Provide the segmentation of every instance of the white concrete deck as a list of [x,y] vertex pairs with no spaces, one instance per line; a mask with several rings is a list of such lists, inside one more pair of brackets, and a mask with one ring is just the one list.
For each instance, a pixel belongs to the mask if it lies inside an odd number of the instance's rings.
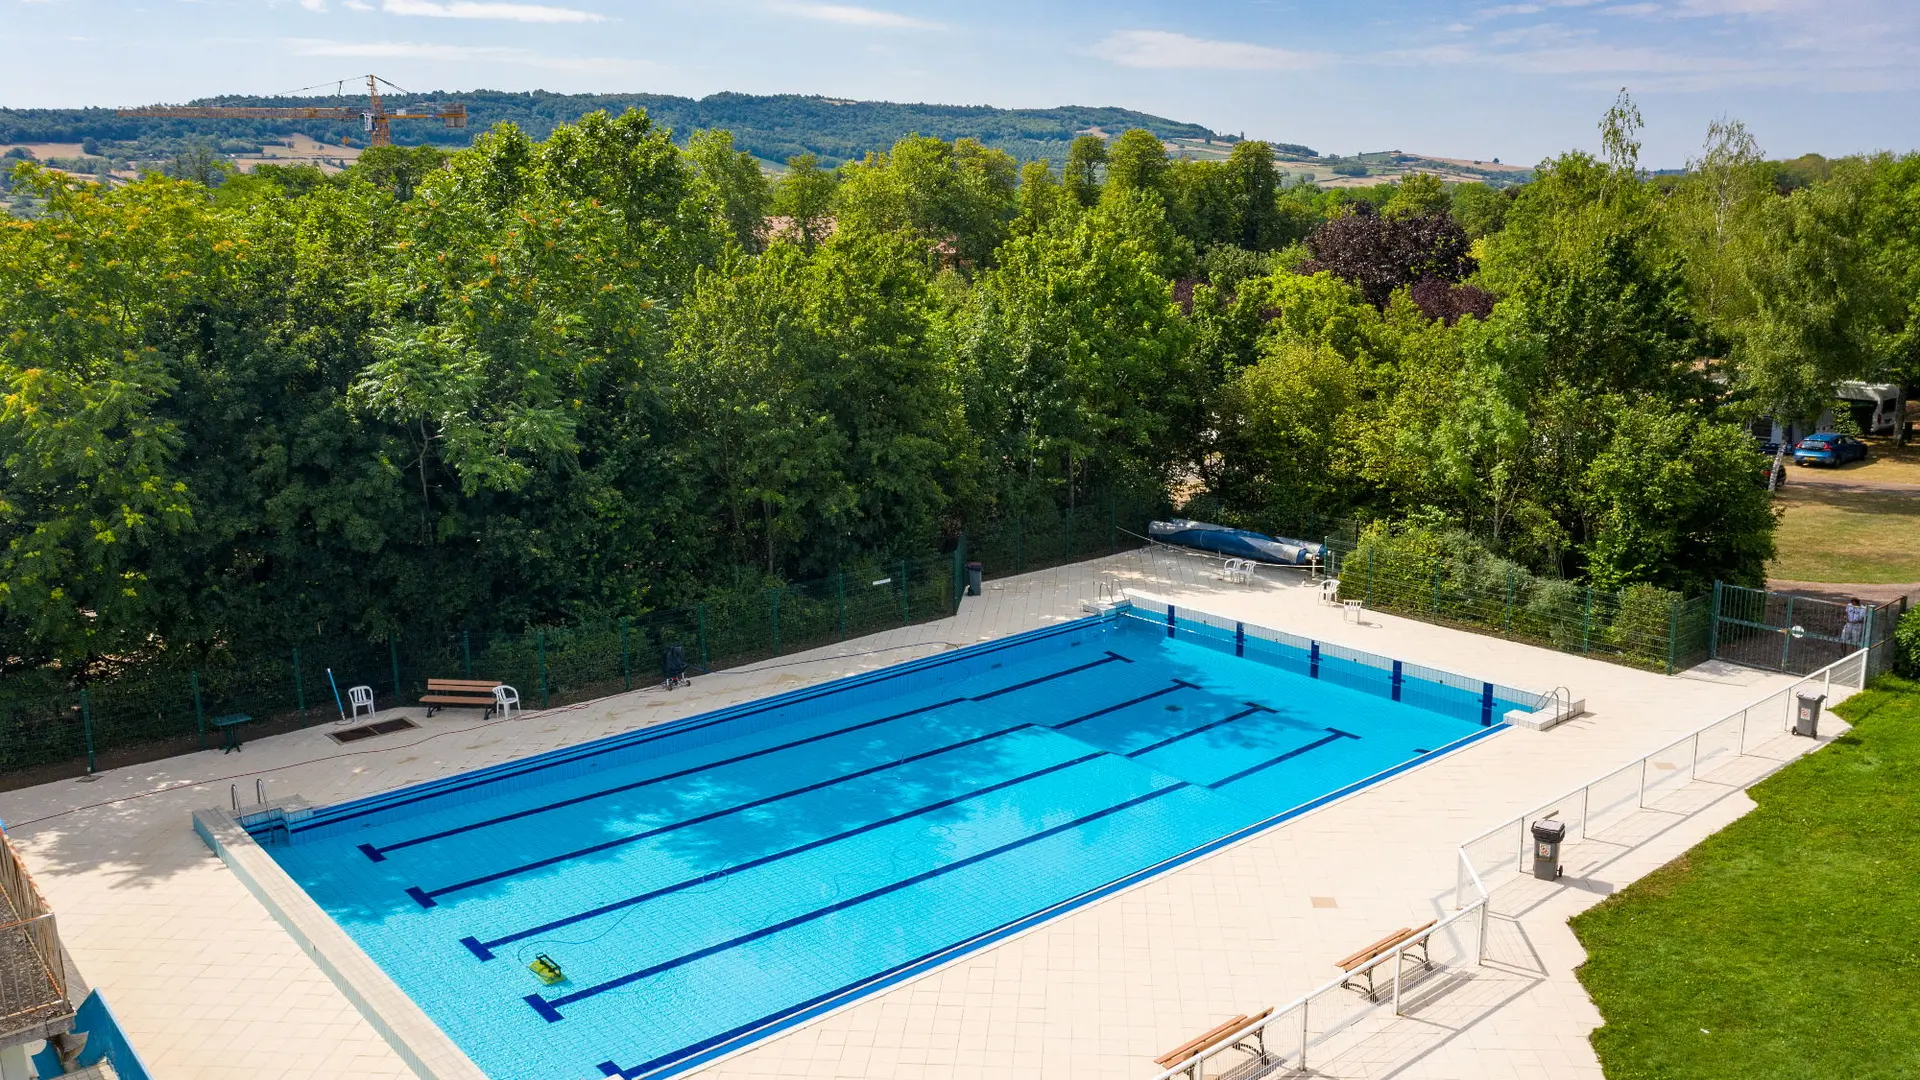
[[[1743,669],[1704,668],[1671,678],[1370,612],[1357,627],[1283,571],[1249,587],[1211,580],[1201,559],[1137,553],[991,583],[955,617],[698,679],[687,691],[646,691],[488,724],[445,712],[412,731],[342,748],[325,738],[324,726],[250,743],[240,756],[206,752],[0,795],[0,813],[47,896],[78,967],[105,993],[141,1054],[162,1080],[410,1076],[405,1064],[189,828],[191,809],[227,803],[230,782],[251,802],[254,779],[265,776],[271,793],[331,804],[1081,615],[1081,603],[1117,581],[1188,606],[1505,684],[1538,689],[1567,685],[1591,713],[1546,733],[1510,730],[1210,857],[723,1060],[706,1077],[1003,1077],[1151,1077],[1153,1057],[1227,1017],[1288,1000],[1334,975],[1333,960],[1401,925],[1415,925],[1450,909],[1457,842],[1793,681]],[[1598,1019],[1569,975],[1578,950],[1541,950],[1543,976],[1512,997],[1551,1006],[1525,1010],[1525,1024],[1495,1022],[1507,1005],[1497,996],[1437,1054],[1396,1053],[1394,1069],[1352,1075],[1597,1077],[1586,1035]],[[1673,848],[1741,803],[1738,797],[1666,834]],[[1608,872],[1616,886],[1658,864],[1636,854]],[[1360,1035],[1412,1046],[1404,1018]],[[1548,899],[1529,919],[1563,920],[1566,901]],[[1348,1052],[1378,1058],[1363,1040]]]

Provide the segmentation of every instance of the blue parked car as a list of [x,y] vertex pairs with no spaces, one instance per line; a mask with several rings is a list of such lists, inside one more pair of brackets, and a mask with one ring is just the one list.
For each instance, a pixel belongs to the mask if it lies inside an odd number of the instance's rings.
[[1804,466],[1813,465],[1839,466],[1857,460],[1864,460],[1868,455],[1868,447],[1855,437],[1831,433],[1817,433],[1800,441],[1793,449],[1793,459],[1796,465]]

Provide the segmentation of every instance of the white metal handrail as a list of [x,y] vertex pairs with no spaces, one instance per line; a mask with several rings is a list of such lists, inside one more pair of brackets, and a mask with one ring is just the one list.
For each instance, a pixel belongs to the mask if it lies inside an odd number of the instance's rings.
[[1739,718],[1740,732],[1735,751],[1744,756],[1749,718],[1779,697],[1786,706],[1785,726],[1790,729],[1794,694],[1807,683],[1820,682],[1830,698],[1837,672],[1846,687],[1845,665],[1856,665],[1851,688],[1860,689],[1865,682],[1864,652],[1857,652],[1799,679],[1793,684],[1700,728],[1627,765],[1613,771],[1457,845],[1456,912],[1372,960],[1321,985],[1258,1020],[1249,1023],[1153,1076],[1152,1080],[1206,1079],[1208,1061],[1235,1050],[1249,1038],[1258,1037],[1264,1052],[1268,1031],[1279,1031],[1283,1021],[1297,1021],[1298,1049],[1290,1055],[1266,1052],[1271,1063],[1290,1062],[1294,1069],[1306,1070],[1308,1051],[1354,1024],[1364,1013],[1356,1013],[1325,1031],[1313,1034],[1309,1021],[1312,1004],[1324,996],[1343,991],[1347,982],[1389,962],[1394,965],[1393,1005],[1395,1016],[1401,1012],[1405,953],[1469,917],[1476,921],[1475,963],[1484,963],[1491,892],[1474,862],[1470,848],[1518,824],[1522,832],[1523,860],[1526,823],[1537,815],[1577,799],[1581,801],[1580,827],[1585,836],[1594,788],[1638,768],[1641,778],[1638,804],[1644,806],[1648,765],[1677,747],[1692,743],[1693,770],[1698,771],[1700,739],[1709,732]]
[[1393,1007],[1396,1015],[1400,1014],[1405,980],[1403,958],[1408,950],[1425,945],[1432,937],[1469,918],[1476,918],[1476,962],[1485,959],[1486,903],[1484,899],[1438,921],[1434,925],[1367,962],[1319,986],[1263,1017],[1216,1040],[1214,1044],[1162,1070],[1152,1080],[1171,1080],[1175,1077],[1190,1076],[1194,1080],[1205,1080],[1209,1060],[1234,1050],[1236,1045],[1258,1034],[1264,1049],[1266,1032],[1279,1029],[1282,1020],[1297,1019],[1299,1047],[1292,1055],[1268,1053],[1272,1063],[1291,1062],[1294,1069],[1306,1070],[1308,1051],[1349,1027],[1365,1013],[1357,1013],[1317,1035],[1310,1030],[1310,1005],[1328,994],[1342,993],[1350,980],[1390,963],[1394,966]]
[[1763,712],[1777,702],[1783,707],[1782,728],[1791,730],[1796,693],[1809,683],[1821,682],[1826,696],[1831,697],[1836,673],[1840,673],[1844,688],[1848,676],[1840,670],[1851,664],[1858,669],[1852,675],[1851,689],[1860,689],[1864,683],[1864,653],[1857,652],[1804,676],[1788,687],[1772,693],[1695,730],[1626,765],[1613,770],[1459,844],[1461,870],[1456,874],[1455,907],[1463,910],[1471,906],[1467,900],[1468,874],[1481,899],[1488,895],[1470,855],[1471,848],[1510,829],[1518,829],[1521,860],[1527,847],[1527,822],[1539,815],[1578,800],[1581,807],[1578,822],[1582,838],[1588,835],[1593,792],[1602,785],[1636,769],[1639,773],[1639,790],[1634,809],[1644,808],[1649,785],[1648,768],[1676,749],[1690,744],[1689,779],[1697,778],[1702,737],[1738,719],[1740,728],[1734,744],[1735,756],[1746,756],[1748,727],[1755,712]]

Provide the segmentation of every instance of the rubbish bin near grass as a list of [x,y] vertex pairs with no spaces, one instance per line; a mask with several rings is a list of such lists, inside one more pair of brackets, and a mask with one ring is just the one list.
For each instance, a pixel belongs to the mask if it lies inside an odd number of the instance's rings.
[[1797,736],[1817,738],[1818,726],[1825,695],[1799,694],[1797,700],[1793,732]]
[[1534,842],[1533,859],[1533,877],[1549,881],[1556,880],[1561,874],[1559,859],[1560,848],[1565,839],[1566,823],[1543,818],[1532,823],[1531,830]]
[[966,563],[966,595],[973,596],[978,596],[982,595],[983,564],[976,561]]

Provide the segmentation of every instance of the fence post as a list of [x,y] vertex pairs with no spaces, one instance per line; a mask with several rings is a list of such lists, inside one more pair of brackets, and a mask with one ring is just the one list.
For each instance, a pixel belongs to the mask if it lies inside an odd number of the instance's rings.
[[1788,594],[1784,620],[1780,668],[1783,673],[1788,671],[1790,662],[1790,650],[1793,639],[1792,629],[1794,625],[1793,614],[1795,596]]
[[470,637],[470,630],[462,630],[463,659],[463,678],[472,679],[472,667]]
[[541,707],[544,711],[549,706],[549,687],[547,662],[544,644],[544,630],[536,630],[536,643],[539,667],[541,702]]
[[1709,660],[1717,660],[1717,646],[1718,626],[1721,607],[1722,584],[1717,578],[1713,584],[1711,600],[1709,646]]
[[300,724],[304,728],[306,719],[306,710],[300,661],[300,651],[296,645],[293,649],[293,671],[296,694],[296,705],[300,715]]
[[900,590],[903,626],[910,622],[910,609],[908,593],[908,573],[909,565],[907,560],[903,559],[901,563],[900,578]]
[[619,631],[621,648],[623,683],[625,690],[631,691],[631,679],[630,656],[628,629],[628,621],[626,616],[621,616],[619,620]]
[[89,691],[83,688],[80,693],[81,709],[83,716],[83,730],[88,760],[87,771],[90,776],[95,772],[96,766],[95,748],[91,716],[90,697]]
[[1669,627],[1666,674],[1670,676],[1675,673],[1677,659],[1678,616],[1682,601],[1670,601]]
[[1117,550],[1117,500],[1110,492],[1109,505],[1109,555],[1114,554]]
[[1074,557],[1073,510],[1070,506],[1064,517],[1063,526],[1063,562],[1072,562]]
[[769,588],[770,613],[772,636],[772,651],[775,656],[780,655],[780,627],[779,604],[779,588]]
[[1593,590],[1591,584],[1586,587],[1583,616],[1582,654],[1587,655],[1590,651],[1592,620]]
[[199,749],[206,750],[206,733],[204,712],[200,685],[197,669],[191,672],[190,678],[198,731]]
[[1442,572],[1442,565],[1436,560],[1433,573],[1432,600],[1430,611],[1437,616],[1439,612],[1440,593]]
[[838,640],[844,641],[846,636],[846,606],[844,582],[844,570],[836,572],[836,597],[838,613]]
[[1504,620],[1504,633],[1511,638],[1515,593],[1515,578],[1513,570],[1510,566],[1506,573],[1506,596]]
[[696,604],[697,633],[700,659],[703,670],[709,667],[706,625],[704,610],[704,603]]
[[1015,523],[1015,570],[1016,574],[1024,572],[1024,517],[1017,517]]
[[1373,607],[1374,580],[1375,576],[1374,569],[1374,550],[1370,545],[1368,549],[1367,568],[1368,574],[1367,578],[1366,605],[1369,609]]
[[389,634],[390,657],[393,687],[393,692],[397,698],[401,696],[400,671],[397,649],[397,641],[395,633],[390,629]]

